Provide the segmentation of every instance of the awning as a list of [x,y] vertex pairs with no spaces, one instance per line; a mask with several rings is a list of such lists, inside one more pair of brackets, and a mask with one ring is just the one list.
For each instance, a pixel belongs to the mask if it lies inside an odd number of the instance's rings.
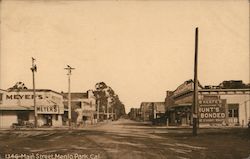
[[193,104],[186,103],[188,104],[182,104],[174,105],[167,107],[167,111],[172,111],[181,110],[185,110],[185,111],[193,106],[191,105]]

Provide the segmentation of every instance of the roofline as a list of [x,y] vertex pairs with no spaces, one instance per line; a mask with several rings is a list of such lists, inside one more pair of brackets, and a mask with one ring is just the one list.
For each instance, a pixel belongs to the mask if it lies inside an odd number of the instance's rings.
[[[7,90],[3,90],[6,92],[33,92],[33,89],[14,89],[9,91]],[[35,89],[36,92],[51,92],[55,93],[59,95],[63,95],[61,93],[48,89]]]
[[[245,89],[198,89],[198,92],[229,92],[244,91],[250,91],[250,87],[249,89],[243,88]],[[181,92],[180,93],[175,95],[174,94],[171,96],[175,97],[182,96],[182,95],[190,93],[194,91],[195,90],[191,89],[189,90],[188,90]]]
[[218,92],[219,91],[223,92],[228,91],[250,91],[250,88],[240,88],[236,89],[203,89],[197,90],[201,92],[210,91]]
[[7,92],[7,90],[1,89],[0,90],[6,92]]
[[141,104],[144,103],[166,103],[163,101],[159,102],[141,102]]
[[[71,94],[77,93],[82,94],[87,94],[87,92],[71,92]],[[68,92],[63,92],[60,94],[68,94]]]

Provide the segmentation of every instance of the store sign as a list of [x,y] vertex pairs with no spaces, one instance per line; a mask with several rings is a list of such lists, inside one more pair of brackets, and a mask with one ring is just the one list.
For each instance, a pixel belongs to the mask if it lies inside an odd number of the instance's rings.
[[[26,100],[30,99],[34,99],[34,95],[27,94],[25,95],[8,95],[7,93],[6,98],[6,100],[15,100],[20,99],[25,100],[26,98]],[[36,98],[39,99],[43,99],[43,96],[41,95],[36,95]]]
[[36,96],[33,95],[33,92],[29,91],[30,92],[7,92],[3,95],[2,96],[1,107],[0,109],[11,110],[34,110],[34,96],[36,100],[36,109],[38,114],[63,114],[64,112],[64,108],[62,96],[52,92],[42,91],[36,93]]
[[49,105],[51,106],[48,105],[46,106],[37,106],[37,110],[36,108],[37,112],[37,113],[42,114],[55,114],[59,113],[59,111],[58,106],[54,105]]
[[212,97],[206,98],[207,97],[203,98],[205,99],[199,100],[199,121],[202,123],[220,123],[224,121],[226,116],[225,109],[225,100],[224,100],[217,98],[210,98]]

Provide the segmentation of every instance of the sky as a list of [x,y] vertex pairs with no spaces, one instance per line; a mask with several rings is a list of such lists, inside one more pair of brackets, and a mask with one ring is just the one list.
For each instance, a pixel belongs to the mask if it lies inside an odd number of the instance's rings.
[[225,80],[241,80],[249,84],[249,4],[248,0],[210,1],[191,0],[165,1],[104,1],[54,0],[50,1],[44,0],[31,1],[27,0],[18,1],[12,0],[1,0],[0,51],[0,89],[6,89],[12,86],[18,81],[23,81],[28,88],[32,88],[31,56],[35,58],[38,71],[35,75],[36,88],[43,89],[51,89],[59,92],[67,90],[68,86],[65,68],[67,64],[75,68],[72,72],[71,81],[71,92],[84,92],[90,89],[94,89],[95,84],[102,81],[111,87],[125,105],[127,113],[131,107],[139,107],[141,102],[148,101],[164,101],[167,90],[174,90],[185,81],[193,78],[195,28],[199,27],[198,70],[198,79],[202,85],[217,85]]

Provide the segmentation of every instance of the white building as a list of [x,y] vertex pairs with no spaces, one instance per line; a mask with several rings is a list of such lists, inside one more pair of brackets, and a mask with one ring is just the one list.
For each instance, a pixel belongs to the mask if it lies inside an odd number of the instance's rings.
[[[93,124],[97,122],[96,109],[96,98],[92,90],[88,90],[86,93],[78,92],[72,92],[71,95],[71,110],[72,122],[78,125],[85,124]],[[63,104],[64,102],[65,108],[69,109],[68,108],[68,93],[62,93],[64,100]]]
[[[13,123],[28,122],[34,123],[34,98],[32,89],[16,89],[7,91],[5,90],[0,90],[0,128],[10,128]],[[50,126],[57,127],[62,126],[62,117],[64,113],[63,96],[59,93],[51,90],[45,89],[36,89],[36,105],[38,117],[38,126]]]
[[[246,87],[247,88],[220,88],[219,86],[215,87],[207,88],[203,88],[199,85],[198,92],[198,101],[199,99],[198,109],[199,126],[205,125],[210,126],[216,125],[241,126],[245,127],[250,119],[250,89]],[[190,80],[185,82],[181,85],[174,91],[167,91],[167,95],[165,100],[168,114],[168,117],[170,125],[192,125],[192,115],[193,93],[193,89],[194,85],[193,81]]]

